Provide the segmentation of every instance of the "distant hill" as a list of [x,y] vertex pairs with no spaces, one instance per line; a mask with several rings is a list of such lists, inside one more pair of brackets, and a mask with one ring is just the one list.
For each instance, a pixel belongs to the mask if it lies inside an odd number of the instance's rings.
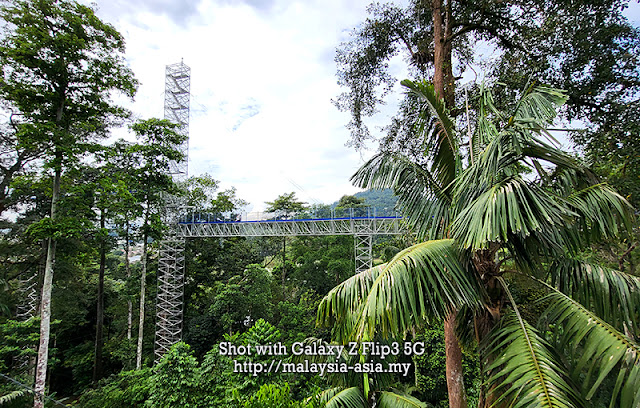
[[[354,194],[355,197],[360,198],[365,200],[365,204],[369,206],[382,209],[386,208],[389,209],[393,209],[397,202],[397,197],[393,195],[392,189],[384,189],[382,190],[369,190],[361,192]],[[333,208],[337,205],[338,201],[332,203],[331,206]]]

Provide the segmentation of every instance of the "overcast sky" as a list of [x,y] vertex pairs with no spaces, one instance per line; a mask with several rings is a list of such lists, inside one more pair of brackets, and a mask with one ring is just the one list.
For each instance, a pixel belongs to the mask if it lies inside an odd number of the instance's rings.
[[[348,32],[366,18],[366,2],[338,0],[204,0],[200,1],[144,0],[135,3],[128,0],[98,0],[98,16],[116,27],[125,36],[127,60],[141,84],[134,103],[129,106],[139,118],[159,117],[163,116],[165,65],[184,61],[191,69],[191,97],[189,175],[209,173],[226,187],[236,186],[239,197],[250,202],[249,210],[257,211],[265,208],[264,201],[271,201],[281,194],[295,191],[298,198],[309,203],[331,203],[344,195],[360,191],[347,180],[373,151],[361,153],[344,146],[350,137],[345,125],[349,120],[348,114],[339,112],[331,102],[340,92],[336,79],[335,50],[339,43],[348,39]],[[379,119],[381,125],[392,112],[382,115]]]
[[[182,61],[191,67],[191,97],[189,175],[209,173],[226,188],[236,186],[239,197],[250,202],[249,211],[258,211],[280,194],[295,191],[298,198],[309,203],[331,203],[344,195],[360,191],[347,180],[374,151],[360,152],[344,146],[350,137],[345,125],[349,120],[348,114],[339,112],[331,102],[340,92],[336,79],[335,48],[349,37],[349,32],[367,17],[366,6],[370,1],[352,0],[127,0],[97,0],[98,15],[118,29],[126,38],[128,62],[141,84],[134,103],[129,106],[139,118],[159,117],[163,115],[165,65]],[[375,118],[378,125],[385,125],[393,111],[393,98],[390,106]],[[633,2],[632,20],[638,25],[637,3]],[[397,77],[403,77],[402,64],[397,64]]]

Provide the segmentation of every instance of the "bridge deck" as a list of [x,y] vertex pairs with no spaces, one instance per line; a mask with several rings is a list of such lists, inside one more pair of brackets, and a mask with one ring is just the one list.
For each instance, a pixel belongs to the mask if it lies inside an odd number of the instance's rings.
[[177,235],[183,237],[221,237],[244,236],[277,236],[318,235],[381,235],[400,234],[404,232],[402,217],[395,212],[385,211],[378,211],[373,208],[355,208],[351,209],[332,210],[320,216],[313,214],[301,214],[297,216],[280,216],[276,214],[262,213],[253,213],[223,217],[212,214],[193,213],[182,216],[177,224]]
[[400,234],[404,232],[402,219],[397,217],[372,217],[370,218],[350,218],[279,220],[243,221],[216,221],[212,222],[200,221],[189,222],[185,221],[179,222],[176,227],[178,236],[187,237],[222,237],[245,236],[292,236],[307,235],[311,236],[326,235],[387,235]]

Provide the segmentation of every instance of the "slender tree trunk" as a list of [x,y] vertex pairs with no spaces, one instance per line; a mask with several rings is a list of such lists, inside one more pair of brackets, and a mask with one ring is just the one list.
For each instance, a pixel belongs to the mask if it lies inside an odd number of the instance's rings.
[[[50,334],[51,308],[51,299],[53,280],[53,269],[55,261],[56,240],[49,237],[47,248],[47,256],[45,266],[45,270],[40,309],[41,313],[40,338],[38,352],[34,388],[35,392],[34,401],[34,408],[44,408],[44,396],[46,389],[47,370]],[[57,153],[56,165],[53,186],[51,206],[51,221],[56,220],[56,214],[60,193],[60,185],[62,166],[61,162],[62,157],[61,153]]]
[[452,312],[445,320],[444,325],[446,364],[446,376],[450,408],[467,408],[466,394],[464,386],[462,359],[462,352],[457,338],[455,332],[455,320],[458,312]]
[[[100,250],[100,259],[97,300],[97,311],[96,334],[94,360],[93,375],[92,381],[94,382],[98,381],[102,376],[103,369],[102,364],[103,339],[104,323],[104,281],[106,262],[106,237],[101,237]],[[105,228],[105,214],[104,209],[101,209],[100,222],[101,233]]]
[[[147,264],[147,232],[143,236],[142,270],[141,276],[140,291],[139,320],[138,336],[136,358],[136,369],[140,370],[142,366],[143,333],[144,329],[145,309],[146,274]],[[146,220],[149,217],[145,217]]]
[[[127,282],[129,282],[131,277],[130,263],[129,258],[130,250],[130,246],[129,239],[130,241],[129,231],[129,227],[130,227],[128,218],[126,218],[125,223],[125,237],[126,241],[125,246],[125,267]],[[132,302],[130,298],[127,300],[128,306],[127,334],[127,339],[130,341],[132,337]]]
[[286,280],[286,237],[283,237],[283,244],[282,265],[282,281],[283,301],[286,297],[286,290],[285,286]]

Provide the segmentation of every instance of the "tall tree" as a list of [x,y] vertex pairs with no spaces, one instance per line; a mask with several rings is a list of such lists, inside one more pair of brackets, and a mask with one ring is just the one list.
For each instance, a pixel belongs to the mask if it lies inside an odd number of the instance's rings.
[[80,176],[85,182],[85,186],[92,190],[92,203],[88,205],[96,208],[98,221],[95,230],[95,243],[97,244],[99,261],[96,303],[96,327],[95,336],[94,359],[92,381],[97,382],[102,376],[102,361],[104,322],[104,287],[107,251],[111,248],[107,227],[107,221],[111,221],[111,211],[110,204],[116,203],[111,193],[114,189],[114,185],[113,180],[108,177],[104,168],[99,168],[88,166],[80,170]]
[[[105,151],[104,160],[108,165],[117,180],[114,193],[114,199],[118,203],[116,211],[114,215],[114,222],[118,226],[119,232],[124,238],[124,258],[125,274],[128,284],[131,278],[130,250],[133,239],[132,233],[134,221],[142,216],[143,209],[142,204],[131,187],[136,185],[137,167],[139,164],[136,157],[131,153],[129,144],[121,141],[117,141]],[[129,296],[127,300],[127,338],[130,342],[132,338],[133,322],[133,309],[132,300]]]
[[143,207],[143,218],[141,228],[141,234],[143,249],[141,257],[142,274],[140,279],[140,292],[138,338],[136,356],[136,369],[140,369],[142,365],[143,342],[145,313],[146,277],[148,262],[148,242],[150,238],[157,240],[161,238],[163,233],[162,212],[168,194],[176,193],[178,190],[169,173],[169,164],[172,160],[177,161],[183,160],[183,155],[177,147],[184,141],[186,136],[180,134],[176,131],[177,125],[166,120],[152,119],[139,121],[131,126],[139,142],[131,145],[124,150],[133,157],[130,162],[136,163],[134,175],[135,184],[131,186]]
[[[372,339],[377,335],[402,336],[431,319],[445,319],[456,309],[462,314],[455,323],[462,329],[458,333],[475,333],[487,374],[479,406],[548,407],[585,406],[602,388],[603,381],[617,366],[611,389],[606,390],[612,406],[638,406],[640,402],[640,348],[636,341],[640,333],[638,309],[640,279],[622,272],[580,260],[580,252],[595,240],[617,236],[630,226],[632,210],[628,202],[596,177],[576,159],[545,142],[549,127],[566,98],[565,93],[546,87],[527,88],[509,113],[496,108],[490,91],[481,93],[476,129],[470,142],[474,156],[465,157],[454,125],[432,84],[403,82],[419,110],[415,124],[426,140],[433,158],[429,164],[417,164],[400,153],[383,152],[373,157],[352,178],[359,186],[372,188],[393,187],[406,218],[424,241],[400,252],[390,262],[354,276],[331,291],[320,305],[318,316],[326,325],[335,323],[342,342],[349,338]],[[547,336],[549,326],[538,329],[524,319],[504,277],[511,275],[527,277],[547,293],[547,320],[564,328],[557,336]],[[534,170],[536,177],[524,176]]]
[[286,193],[277,197],[274,201],[270,202],[265,202],[268,206],[265,211],[271,213],[275,213],[277,216],[287,218],[292,216],[303,211],[307,208],[304,202],[298,200],[294,192],[290,193]]
[[[351,113],[351,120],[347,126],[351,132],[350,144],[359,148],[372,137],[365,123],[366,117],[372,116],[398,81],[390,67],[390,59],[401,54],[408,63],[408,70],[413,79],[431,79],[436,90],[454,117],[462,111],[456,106],[455,83],[470,66],[483,61],[483,50],[497,49],[491,64],[494,69],[490,76],[512,85],[511,89],[521,89],[532,74],[546,83],[568,91],[566,110],[570,117],[586,117],[599,129],[607,129],[601,114],[613,119],[630,100],[637,104],[640,73],[636,70],[640,40],[637,28],[632,27],[622,13],[629,1],[619,0],[569,2],[561,0],[517,0],[495,1],[437,0],[411,0],[406,7],[387,3],[372,3],[369,7],[369,17],[353,31],[349,40],[340,45],[336,55],[338,83],[346,89],[335,101],[338,108]],[[385,144],[393,143],[393,138],[386,135]],[[403,116],[401,111],[397,119],[402,120]]]
[[[265,202],[268,206],[265,211],[271,213],[275,213],[277,217],[281,217],[287,219],[303,211],[307,208],[304,202],[298,201],[294,191],[290,193],[286,193],[277,197],[273,202]],[[286,266],[286,245],[287,237],[285,236],[282,241],[283,245],[282,256],[282,270],[281,279],[283,298],[284,300],[286,297],[286,279],[287,275]]]
[[[19,0],[2,4],[0,15],[10,26],[0,45],[0,60],[4,74],[0,86],[0,95],[15,107],[19,116],[18,137],[21,145],[42,148],[47,165],[54,170],[50,218],[55,226],[60,194],[60,179],[64,169],[74,164],[87,150],[89,141],[103,136],[116,119],[126,116],[127,112],[113,103],[110,98],[115,90],[133,97],[137,84],[123,60],[124,44],[122,36],[111,26],[98,19],[91,8],[73,1],[35,0]],[[56,241],[53,235],[49,238],[41,305],[41,332],[35,386],[35,408],[43,407],[47,367],[52,288]]]
[[[117,143],[113,146],[104,146],[95,156],[96,162],[82,170],[80,175],[92,192],[93,206],[97,212],[96,242],[99,255],[98,278],[96,304],[96,325],[93,379],[94,383],[103,377],[103,356],[105,306],[105,273],[107,265],[107,254],[114,248],[115,240],[110,236],[107,224],[111,225],[121,223],[125,224],[119,232],[124,231],[125,243],[125,249],[129,244],[129,219],[140,206],[127,187],[133,184],[131,174],[135,167],[123,167],[121,161],[128,162],[127,158],[120,156],[127,153],[120,150],[121,145]],[[125,255],[125,264],[126,274],[130,276],[128,253],[128,248]]]
[[366,207],[365,199],[361,198],[351,195],[343,195],[339,200],[337,204],[336,203],[336,208],[344,208],[346,209],[351,208]]

